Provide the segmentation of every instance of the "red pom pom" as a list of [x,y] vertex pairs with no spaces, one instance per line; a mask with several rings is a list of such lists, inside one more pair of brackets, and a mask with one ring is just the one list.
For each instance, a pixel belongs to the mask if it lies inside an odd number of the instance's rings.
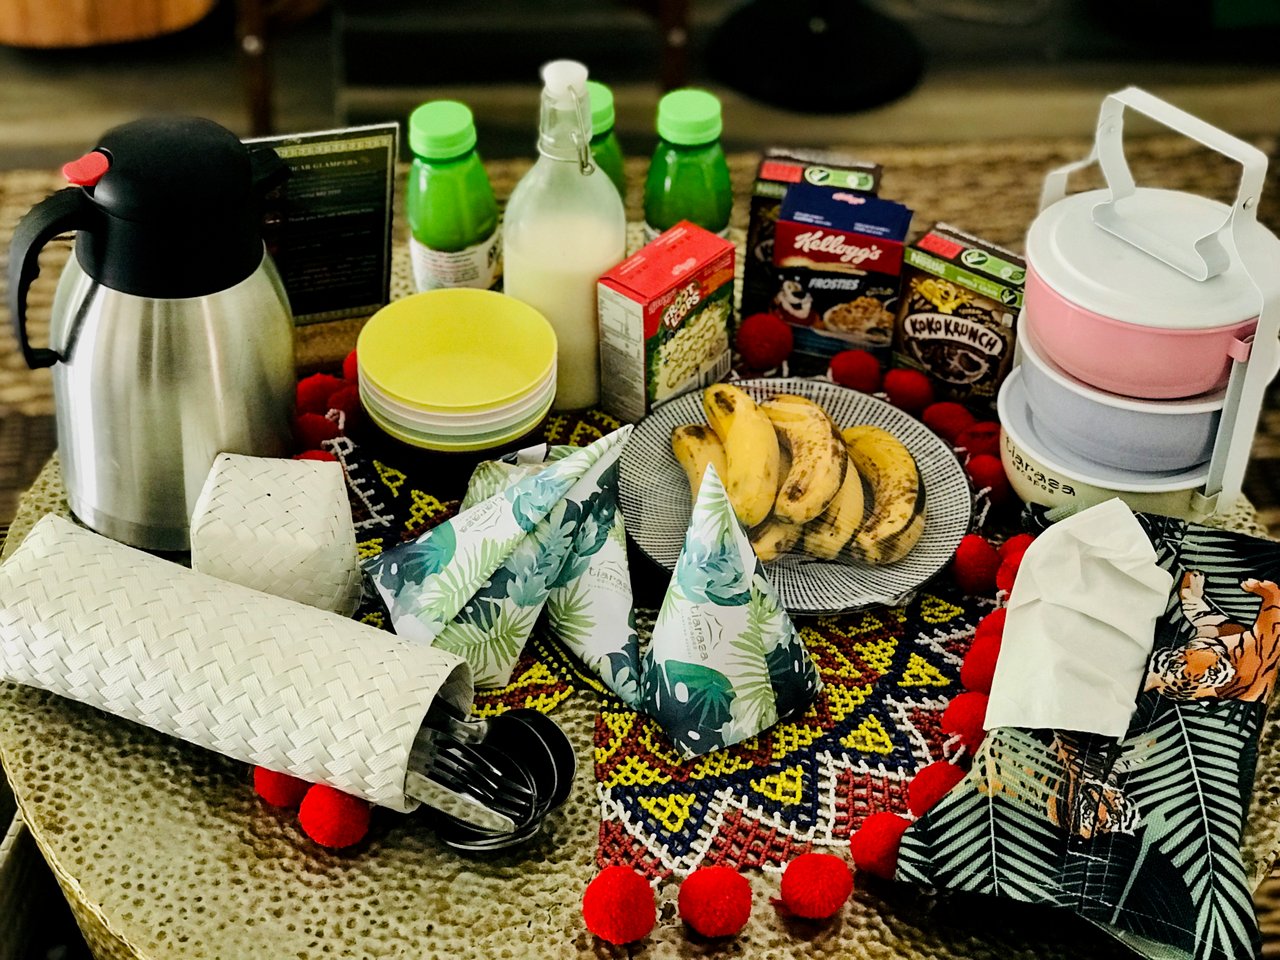
[[986,694],[990,693],[995,669],[1002,641],[999,633],[990,632],[984,633],[976,633],[962,663],[960,674],[961,682],[967,690]]
[[908,807],[916,817],[922,816],[943,798],[953,787],[964,779],[965,773],[960,767],[945,761],[936,761],[922,768],[911,781],[908,788]]
[[364,838],[368,830],[370,819],[370,804],[363,799],[344,793],[324,784],[318,784],[310,788],[300,804],[299,819],[300,826],[312,840],[325,847],[340,848],[351,846]]
[[968,534],[962,538],[956,550],[953,565],[954,578],[962,590],[971,595],[984,595],[992,592],[995,587],[996,574],[1001,562],[998,552],[986,539],[977,534]]
[[325,450],[318,449],[316,450],[309,450],[294,456],[293,459],[307,461],[336,462],[337,458],[331,453]]
[[1027,533],[1021,533],[1008,538],[998,549],[1002,560],[1010,559],[1015,555],[1020,556],[1035,540],[1034,535]]
[[975,640],[979,637],[986,635],[1002,636],[1007,614],[1007,609],[1002,607],[995,610],[987,615],[978,623],[975,634]]
[[1011,488],[1000,460],[995,456],[988,454],[980,454],[970,458],[964,467],[976,490],[989,489],[989,496],[992,503],[998,505],[1004,503],[1011,494]]
[[861,826],[850,839],[850,849],[853,860],[858,869],[891,880],[895,874],[901,837],[912,822],[897,814],[889,812],[877,812],[866,818]]
[[263,767],[254,767],[254,788],[259,797],[272,806],[288,808],[297,807],[302,801],[312,784],[288,774],[273,771]]
[[976,421],[975,416],[962,404],[948,401],[931,404],[924,409],[921,419],[931,430],[950,443],[955,444],[959,435]]
[[756,370],[769,370],[781,365],[791,353],[794,341],[792,329],[783,319],[771,313],[758,313],[745,318],[742,322],[737,333],[736,346],[745,364]]
[[724,866],[709,866],[694,870],[681,884],[678,900],[679,914],[688,925],[704,937],[723,937],[736,935],[745,925],[750,915],[752,896],[749,882],[734,869]]
[[917,415],[934,401],[934,392],[932,384],[928,377],[920,371],[905,369],[890,370],[885,376],[883,387],[892,403],[907,412]]
[[1000,451],[1000,424],[993,421],[976,422],[960,432],[955,441],[957,448],[963,448],[970,456],[983,455],[998,456]]
[[873,393],[879,390],[882,384],[882,373],[879,361],[870,353],[864,350],[846,350],[831,357],[829,372],[833,381],[840,385],[867,393]]
[[950,702],[943,712],[940,723],[942,731],[949,735],[959,735],[967,751],[971,754],[975,752],[985,736],[983,725],[988,698],[986,694],[978,692],[966,692],[958,695]]
[[318,447],[323,442],[337,437],[339,433],[336,423],[317,413],[304,413],[294,418],[294,429],[295,435],[301,444],[308,448]]
[[358,379],[358,372],[357,351],[353,350],[343,359],[342,370],[342,375],[345,380],[351,383],[356,383]]
[[652,929],[656,920],[656,910],[653,892],[646,880],[630,868],[616,865],[607,867],[592,880],[583,894],[582,913],[588,930],[596,936],[612,944],[619,945],[643,939]]
[[848,899],[853,889],[853,877],[845,861],[836,855],[812,852],[800,855],[787,865],[781,878],[780,895],[783,905],[792,915],[807,919],[825,919],[834,915]]
[[355,384],[343,387],[332,394],[329,400],[329,409],[341,411],[348,415],[362,409],[358,388]]
[[310,413],[323,415],[329,410],[328,402],[331,395],[338,389],[344,386],[344,382],[339,378],[328,374],[319,373],[303,378],[296,386],[296,414]]
[[996,576],[996,589],[1008,593],[1012,592],[1024,554],[1017,554],[1001,564]]

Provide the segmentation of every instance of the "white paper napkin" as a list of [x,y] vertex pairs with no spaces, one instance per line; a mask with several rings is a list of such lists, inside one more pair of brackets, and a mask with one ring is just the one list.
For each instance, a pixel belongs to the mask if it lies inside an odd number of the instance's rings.
[[1012,727],[1090,732],[1118,738],[1126,734],[1153,647],[1156,619],[1165,611],[1173,577],[1157,565],[1154,548],[1127,504],[1115,498],[1063,520],[1039,536],[1025,554],[1009,602],[1003,640],[985,718],[985,728]]

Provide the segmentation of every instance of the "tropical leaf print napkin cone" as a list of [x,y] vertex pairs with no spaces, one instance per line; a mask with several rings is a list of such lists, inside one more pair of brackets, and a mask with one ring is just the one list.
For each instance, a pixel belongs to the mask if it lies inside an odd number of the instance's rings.
[[1086,917],[1152,960],[1242,960],[1260,956],[1260,938],[1241,841],[1253,787],[1259,740],[1280,661],[1280,544],[1159,517],[1141,517],[1162,567],[1174,576],[1167,607],[1157,622],[1147,673],[1125,736],[999,727],[987,733],[966,778],[906,831],[898,852],[896,878],[932,887],[948,888],[1064,907]]
[[[546,605],[550,626],[564,646],[629,706],[635,707],[639,696],[639,646],[627,555],[624,517],[618,506],[618,464],[615,458],[603,469],[595,489],[582,504],[572,548],[548,594]],[[464,510],[580,451],[577,446],[540,444],[477,466],[462,503]]]
[[641,709],[655,717],[686,760],[743,741],[773,726],[778,720],[807,707],[820,688],[819,676],[792,622],[782,606],[732,508],[720,477],[710,465],[703,479],[684,544],[641,667]]
[[563,574],[578,550],[597,549],[607,540],[597,519],[601,487],[615,465],[631,429],[624,427],[475,504],[412,542],[390,549],[365,564],[368,574],[387,606],[396,632],[407,639],[434,644],[462,656],[471,666],[477,686],[499,686],[509,682],[515,663],[553,589],[563,584]]

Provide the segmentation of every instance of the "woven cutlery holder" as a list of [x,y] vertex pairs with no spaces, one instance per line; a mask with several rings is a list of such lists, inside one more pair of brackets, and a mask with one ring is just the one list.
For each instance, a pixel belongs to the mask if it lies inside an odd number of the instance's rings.
[[357,559],[356,541],[343,470],[339,463],[255,457],[223,453],[216,458],[193,510],[190,533],[192,569],[295,601],[350,616],[360,601],[363,579]]
[[405,794],[406,773],[413,741],[435,696],[468,711],[472,695],[471,671],[459,657],[429,646],[408,644],[387,632],[324,611],[201,574],[103,538],[53,514],[40,520],[18,550],[0,568],[0,672],[4,678],[70,698],[240,760],[322,783],[404,813],[418,805]]

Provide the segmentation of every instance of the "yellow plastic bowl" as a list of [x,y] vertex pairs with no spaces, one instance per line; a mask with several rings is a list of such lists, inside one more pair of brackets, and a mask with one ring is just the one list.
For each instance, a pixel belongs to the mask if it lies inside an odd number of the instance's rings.
[[481,411],[499,409],[523,398],[544,381],[556,364],[557,342],[553,328],[537,310],[513,298],[492,291],[469,289],[443,289],[421,293],[393,302],[376,313],[361,330],[357,343],[360,374],[393,400],[427,411]]

